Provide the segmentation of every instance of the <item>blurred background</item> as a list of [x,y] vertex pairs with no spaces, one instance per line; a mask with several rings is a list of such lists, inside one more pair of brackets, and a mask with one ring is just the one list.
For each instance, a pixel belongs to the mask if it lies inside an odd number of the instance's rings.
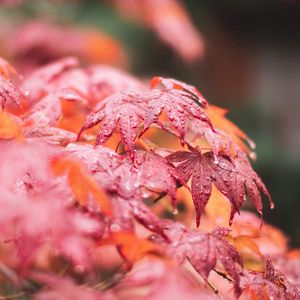
[[219,0],[202,1],[198,0],[175,1],[171,0],[132,0],[92,1],[0,0],[1,7],[0,18],[0,55],[15,64],[22,74],[30,73],[33,68],[65,55],[75,55],[80,57],[83,64],[96,63],[110,64],[126,70],[143,78],[159,75],[173,77],[194,84],[212,103],[230,110],[229,117],[257,143],[257,159],[253,166],[267,185],[276,204],[275,210],[271,211],[265,206],[264,219],[269,222],[278,226],[290,236],[291,245],[300,247],[300,33],[300,2],[296,0],[266,1],[253,0],[249,1]]

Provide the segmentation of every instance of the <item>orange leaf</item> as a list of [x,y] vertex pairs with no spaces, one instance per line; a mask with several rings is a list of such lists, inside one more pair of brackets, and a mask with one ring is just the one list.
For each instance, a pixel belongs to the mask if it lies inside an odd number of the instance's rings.
[[254,239],[248,236],[239,236],[235,238],[234,237],[233,242],[235,247],[243,259],[244,265],[244,267],[253,271],[262,272],[263,272],[265,268],[265,262],[257,244],[256,243]]
[[292,249],[285,253],[285,257],[286,257],[290,259],[300,259],[300,249]]
[[16,138],[21,137],[21,130],[20,126],[13,117],[9,114],[2,111],[1,113],[0,111],[0,139],[12,139]]
[[52,161],[52,169],[55,175],[60,176],[66,173],[68,174],[68,178],[69,184],[77,200],[82,206],[86,205],[89,193],[91,193],[97,203],[105,214],[111,215],[111,209],[109,200],[106,195],[104,191],[98,185],[91,175],[88,174],[88,173],[81,164],[74,160],[65,158],[57,158]]
[[253,141],[241,130],[233,123],[224,116],[229,112],[225,109],[212,105],[208,105],[205,109],[208,116],[212,123],[215,128],[220,129],[226,133],[231,137],[233,141],[241,147],[243,151],[249,154],[251,153],[251,149],[255,149],[255,145]]
[[236,247],[239,252],[245,251],[245,249],[248,249],[259,256],[263,256],[262,255],[259,249],[259,248],[255,242],[250,238],[252,237],[244,236],[239,236],[234,239],[234,243]]
[[212,186],[212,191],[210,199],[207,204],[205,211],[210,221],[214,222],[214,225],[222,226],[227,227],[228,225],[228,221],[230,217],[230,208],[231,210],[230,204],[225,196],[213,185]]
[[97,63],[103,63],[113,65],[122,65],[126,64],[126,56],[124,51],[121,46],[117,41],[103,33],[92,31],[88,31],[83,34],[82,37],[84,41],[85,47],[85,56],[91,61]]
[[74,101],[61,100],[62,118],[59,120],[58,127],[72,132],[77,133],[80,129],[86,117],[86,113],[84,113],[84,108],[83,104],[78,102]]
[[152,253],[158,253],[159,251],[156,245],[147,239],[143,239],[138,237],[132,233],[126,232],[117,232],[112,234],[109,238],[100,241],[100,245],[115,245],[119,247],[122,254],[128,261],[132,263],[143,258],[146,255]]

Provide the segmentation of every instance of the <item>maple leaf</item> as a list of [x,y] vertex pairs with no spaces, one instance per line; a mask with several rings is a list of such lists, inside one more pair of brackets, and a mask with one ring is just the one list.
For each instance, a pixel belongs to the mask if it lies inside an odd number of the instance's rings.
[[[133,231],[134,226],[132,222],[133,218],[149,230],[157,233],[165,237],[159,218],[140,200],[146,198],[152,194],[166,192],[171,196],[174,205],[175,201],[177,183],[180,179],[174,167],[164,159],[152,153],[138,151],[136,155],[136,165],[134,165],[128,154],[122,155],[116,154],[113,150],[100,146],[94,147],[84,144],[69,144],[66,149],[66,153],[69,153],[70,157],[79,159],[87,168],[102,188],[112,194],[111,201],[112,209],[112,221],[110,226],[112,231]],[[159,174],[154,166],[156,166],[162,170]]]
[[51,90],[55,91],[68,88],[80,94],[88,100],[88,106],[92,107],[108,96],[125,89],[145,89],[144,85],[139,80],[128,74],[112,67],[101,65],[95,65],[86,69],[76,68],[69,69],[62,73],[61,75],[51,82]]
[[273,204],[270,196],[265,186],[260,178],[253,170],[244,153],[239,152],[239,156],[232,161],[229,157],[222,155],[215,156],[212,152],[207,152],[203,154],[192,148],[189,149],[192,151],[179,151],[172,154],[167,157],[171,162],[178,163],[177,168],[182,179],[186,182],[192,177],[191,185],[191,189],[196,212],[196,222],[198,227],[201,215],[210,197],[212,189],[212,183],[218,188],[220,192],[226,196],[231,202],[231,213],[229,221],[231,225],[235,212],[239,212],[241,206],[244,201],[247,194],[258,212],[262,215],[262,204],[260,190],[267,196],[272,207]]
[[[134,193],[136,191],[136,187],[133,186],[132,178],[130,168],[128,165],[122,163],[123,161],[122,157],[111,149],[102,146],[98,146],[94,147],[90,145],[86,144],[79,144],[71,143],[66,147],[65,151],[67,155],[71,158],[75,158],[81,161],[92,175],[96,181],[103,189],[112,193],[117,193],[125,197],[131,197]],[[125,183],[125,188],[123,192],[122,183],[124,182],[128,182],[127,185]],[[117,211],[115,208],[113,211]]]
[[187,259],[195,269],[204,279],[208,278],[210,272],[215,268],[218,260],[222,264],[226,272],[233,280],[236,295],[239,295],[241,291],[239,286],[240,280],[240,274],[242,271],[242,262],[237,250],[224,238],[229,234],[230,230],[223,228],[217,228],[209,233],[205,233],[194,230],[188,230],[180,223],[169,221],[165,221],[164,231],[170,242],[168,242],[156,236],[152,236],[152,240],[155,241],[162,246],[167,255],[179,262],[181,264]]
[[294,249],[282,255],[274,256],[272,256],[272,261],[276,269],[284,274],[288,280],[292,283],[300,290],[300,255],[299,249]]
[[78,67],[73,66],[63,71],[60,75],[56,77],[47,85],[48,89],[48,93],[54,93],[60,90],[69,90],[74,92],[81,96],[84,104],[88,106],[91,100],[89,78],[87,74],[85,69]]
[[104,182],[109,181],[109,176],[112,176],[114,170],[121,166],[121,156],[111,149],[106,147],[100,146],[93,147],[92,145],[80,143],[71,143],[66,147],[65,152],[71,156],[71,157],[75,157],[81,161],[87,168],[91,173],[96,174],[98,173],[102,176],[99,176],[100,183],[106,188],[106,186],[108,187],[111,182],[106,183]]
[[72,90],[88,100],[85,103],[88,108],[93,106],[105,98],[119,91],[132,88],[139,90],[140,89],[145,89],[144,85],[139,80],[128,74],[112,67],[100,65],[95,65],[86,69],[75,67],[64,70],[60,75],[55,77],[47,84],[48,93],[54,93],[60,90]]
[[70,101],[80,101],[85,102],[85,99],[75,91],[68,89],[63,89],[55,92],[50,93],[44,97],[37,103],[33,106],[25,122],[30,123],[35,127],[52,126],[56,126],[59,119],[60,119],[62,115],[61,100]]
[[280,271],[275,270],[270,259],[267,259],[266,264],[266,268],[264,273],[253,272],[249,271],[244,271],[244,275],[241,281],[242,288],[245,294],[250,294],[251,299],[263,299],[286,300],[296,300],[300,298],[300,292],[295,285],[288,281],[284,275]]
[[73,57],[66,57],[44,66],[37,69],[29,76],[24,80],[20,86],[20,88],[24,95],[28,96],[28,98],[33,104],[49,93],[52,89],[51,83],[64,73],[65,71],[70,69],[76,67],[79,63],[77,59]]
[[187,131],[187,135],[185,139],[187,144],[195,148],[206,150],[212,150],[215,155],[222,154],[226,155],[226,156],[234,158],[236,151],[237,147],[229,136],[217,129],[211,130],[211,127],[207,124],[198,120],[192,120],[194,121],[188,122],[186,130]]
[[114,94],[106,98],[97,106],[96,111],[90,114],[80,131],[78,135],[78,140],[84,131],[94,126],[103,121],[101,128],[96,140],[96,145],[104,143],[113,133],[119,124],[121,140],[128,148],[131,153],[132,158],[134,158],[134,142],[138,136],[140,129],[144,126],[141,135],[148,130],[153,123],[157,123],[159,126],[168,131],[167,127],[163,123],[159,121],[159,116],[165,111],[173,127],[178,131],[182,145],[184,144],[185,128],[187,118],[196,119],[203,121],[210,125],[210,122],[200,105],[206,103],[205,100],[195,88],[184,83],[171,79],[164,79],[159,77],[151,84],[154,88],[158,80],[166,87],[162,90],[154,89],[151,91],[125,90]]
[[86,72],[89,79],[89,86],[90,92],[95,101],[98,101],[107,97],[117,92],[127,89],[132,89],[141,90],[145,89],[145,88],[141,81],[131,75],[119,70],[112,67],[107,66],[103,65],[96,65],[87,69]]
[[90,128],[103,121],[101,129],[96,140],[96,145],[102,144],[111,136],[118,125],[119,125],[120,129],[121,138],[125,145],[127,145],[128,149],[131,153],[132,159],[134,156],[134,142],[137,137],[139,132],[139,128],[142,124],[145,108],[145,101],[140,95],[140,94],[132,90],[127,90],[114,94],[103,100],[97,108],[97,111],[89,115],[78,135],[79,140],[82,132]]
[[152,90],[160,85],[162,85],[165,90],[176,90],[180,91],[183,96],[191,98],[196,104],[200,103],[201,105],[206,106],[207,105],[207,101],[203,96],[198,90],[198,89],[193,86],[172,78],[166,78],[158,76],[151,78],[150,86]]
[[[139,188],[144,188],[151,192],[160,193],[164,192],[170,195],[172,201],[173,207],[175,207],[176,197],[177,183],[184,185],[184,183],[181,179],[177,171],[173,165],[169,163],[169,161],[153,153],[139,150],[136,155],[135,164],[136,168],[131,170],[134,181],[134,185]],[[132,165],[132,162],[127,158],[128,165]],[[157,170],[161,170],[158,174]]]
[[140,224],[150,231],[155,233],[167,239],[169,238],[164,234],[164,230],[160,219],[153,213],[149,207],[139,200],[131,199],[125,199],[119,196],[115,195],[111,197],[110,202],[112,209],[112,215],[109,220],[107,228],[109,233],[113,234],[117,232],[125,232],[134,233],[135,229],[135,223],[132,221],[136,220]]
[[[205,109],[206,113],[211,121],[214,127],[215,128],[219,129],[227,133],[234,142],[240,146],[243,151],[249,154],[250,154],[251,150],[249,149],[255,149],[255,145],[253,141],[241,130],[233,123],[225,117],[228,111],[228,110],[212,105],[208,105]],[[245,144],[246,141],[248,145]]]
[[[148,197],[152,194],[165,192],[170,195],[175,206],[177,182],[181,181],[174,167],[168,163],[168,161],[152,153],[142,151],[138,151],[136,155],[136,165],[134,165],[128,154],[119,155],[110,149],[98,146],[95,148],[89,145],[71,144],[66,147],[66,152],[71,154],[71,158],[73,157],[79,159],[87,168],[100,186],[110,193],[118,194],[111,198],[112,212],[113,213],[112,230],[124,230],[133,231],[132,217],[134,218],[141,224],[148,229],[165,237],[159,218],[140,200]],[[158,173],[156,167],[160,169],[160,173]]]
[[[184,144],[185,130],[187,117],[193,120],[199,120],[211,126],[210,120],[209,120],[200,105],[206,105],[206,101],[196,88],[182,82],[170,78],[154,77],[151,82],[151,87],[153,88],[152,93],[148,95],[148,105],[144,119],[144,126],[143,133],[149,128],[151,124],[156,123],[164,129],[168,130],[163,124],[159,122],[159,116],[164,112],[166,113],[172,125],[178,132],[181,143]],[[160,82],[165,87],[161,90],[154,89]],[[212,126],[210,130],[213,130]]]
[[[182,180],[174,166],[168,160],[153,153],[140,150],[136,152],[135,162],[133,163],[129,154],[118,155],[110,149],[101,146],[93,147],[89,145],[70,144],[66,150],[79,159],[85,164],[96,180],[105,189],[117,193],[122,197],[126,199],[139,199],[147,197],[154,193],[159,194],[164,192],[170,195],[173,205],[175,205],[176,197],[177,183],[185,184]],[[156,172],[159,168],[160,172]]]
[[51,143],[60,144],[66,144],[72,141],[76,141],[76,135],[69,131],[61,129],[56,127],[59,121],[62,117],[62,101],[85,103],[87,101],[74,91],[69,89],[63,89],[55,92],[51,92],[34,105],[29,112],[27,116],[24,120],[24,132],[26,137],[31,138],[42,138],[47,141]]

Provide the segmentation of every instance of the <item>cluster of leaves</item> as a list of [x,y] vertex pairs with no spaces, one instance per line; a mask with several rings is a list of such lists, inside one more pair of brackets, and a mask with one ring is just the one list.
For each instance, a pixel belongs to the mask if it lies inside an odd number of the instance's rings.
[[[0,48],[1,55],[11,59],[16,63],[23,74],[33,70],[36,67],[56,59],[69,55],[77,55],[84,63],[104,63],[116,66],[124,66],[127,62],[125,52],[118,41],[96,28],[89,28],[71,25],[57,24],[50,21],[50,16],[47,16],[47,22],[44,17],[19,23],[8,21],[4,17],[0,24],[5,29],[0,31],[0,40],[2,44]],[[128,1],[120,0],[108,0],[104,2],[107,4],[123,17],[124,17],[154,31],[161,41],[171,47],[185,62],[193,62],[202,58],[204,53],[204,42],[202,36],[191,22],[189,15],[184,6],[179,0],[132,0]],[[36,1],[24,0],[0,0],[0,6],[19,6],[22,10],[22,6],[34,6]],[[78,0],[44,0],[44,5],[49,5],[54,7],[58,4],[73,4],[79,2]]]
[[47,21],[37,18],[37,19],[24,22],[20,24],[6,24],[5,20],[0,22],[1,27],[5,28],[4,32],[0,32],[1,50],[2,55],[14,61],[23,75],[32,71],[37,67],[52,61],[69,55],[73,55],[81,59],[82,62],[90,64],[97,63],[107,64],[117,66],[123,66],[126,62],[126,57],[125,52],[118,41],[97,29],[88,27],[83,28],[78,26],[77,27],[69,25],[55,24],[49,20]]
[[[216,294],[223,298],[258,299],[299,299],[299,280],[295,271],[300,262],[299,256],[288,257],[285,237],[275,228],[265,225],[253,214],[241,211],[242,203],[250,201],[258,212],[262,214],[262,192],[273,203],[265,186],[250,164],[253,142],[225,117],[225,111],[210,105],[195,87],[174,79],[154,77],[149,85],[130,75],[113,68],[100,65],[82,68],[74,57],[67,57],[37,69],[29,76],[22,79],[6,61],[0,59],[0,143],[2,158],[0,169],[0,239],[0,285],[3,296],[12,297],[11,292],[36,299],[167,299],[197,299],[216,299]],[[277,257],[289,262],[291,267],[287,270]],[[276,255],[275,268],[268,257]]]

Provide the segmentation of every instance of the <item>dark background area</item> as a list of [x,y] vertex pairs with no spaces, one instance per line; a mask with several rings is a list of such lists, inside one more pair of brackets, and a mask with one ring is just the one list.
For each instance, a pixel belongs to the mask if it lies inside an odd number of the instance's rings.
[[76,3],[50,4],[43,1],[31,1],[23,7],[5,9],[4,15],[17,19],[50,18],[60,22],[92,25],[113,36],[123,44],[129,56],[129,71],[143,77],[149,77],[158,74],[177,78],[194,84],[212,103],[230,109],[229,117],[257,143],[257,160],[253,166],[267,185],[276,204],[275,210],[271,211],[265,206],[264,219],[280,227],[291,237],[291,244],[300,246],[300,89],[300,2],[291,0],[281,1],[247,1],[213,0],[207,1],[191,0],[183,2],[191,15],[193,21],[205,37],[206,51],[201,61],[191,64],[185,62],[169,48],[158,40],[153,32],[121,17],[105,1],[76,1]]

